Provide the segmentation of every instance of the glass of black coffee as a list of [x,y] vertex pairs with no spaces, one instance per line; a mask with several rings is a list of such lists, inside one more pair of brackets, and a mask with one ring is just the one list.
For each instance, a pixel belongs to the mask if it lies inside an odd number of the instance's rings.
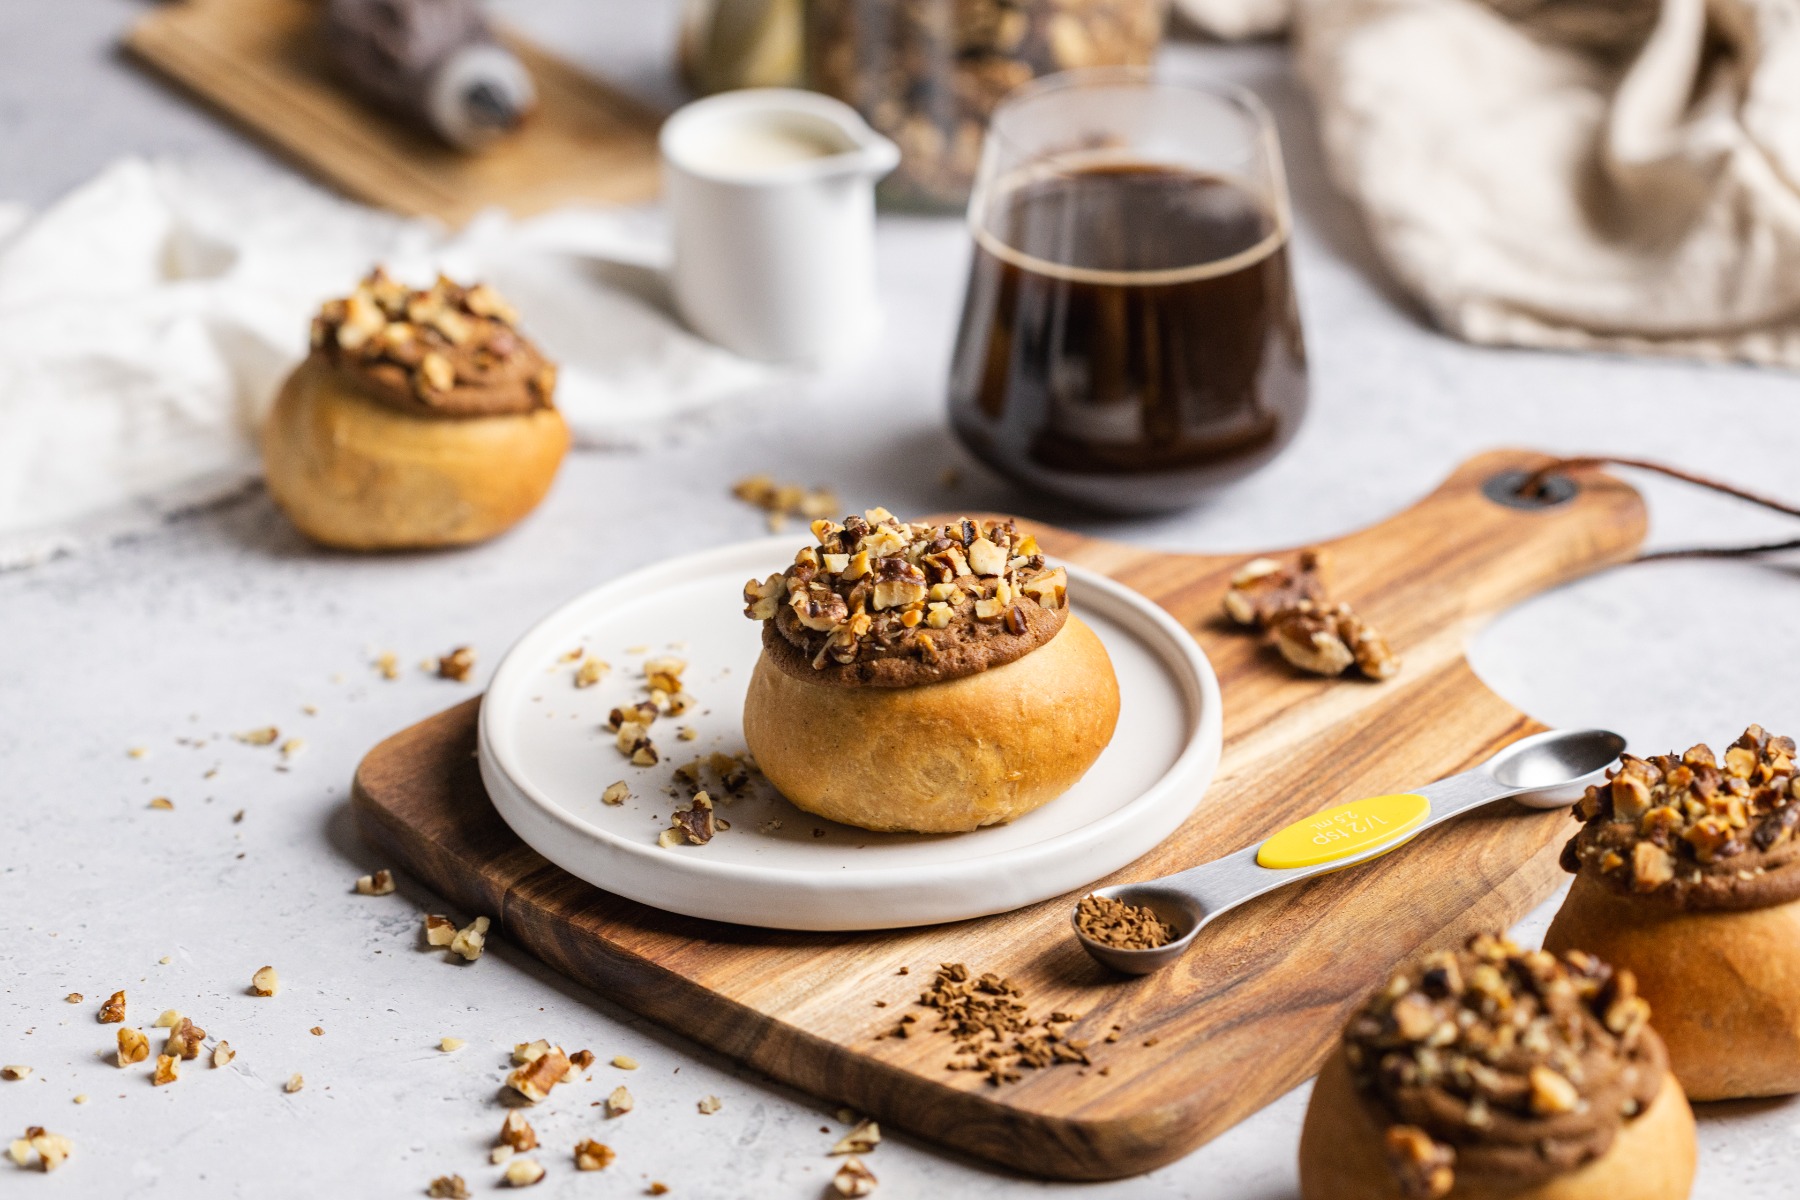
[[1050,75],[1015,92],[993,116],[968,214],[976,248],[950,376],[952,428],[973,454],[1033,491],[1116,512],[1156,512],[1184,507],[1268,462],[1293,438],[1308,405],[1305,355],[1289,265],[1289,204],[1275,128],[1256,96],[1231,84],[1170,82],[1141,69],[1119,68]]

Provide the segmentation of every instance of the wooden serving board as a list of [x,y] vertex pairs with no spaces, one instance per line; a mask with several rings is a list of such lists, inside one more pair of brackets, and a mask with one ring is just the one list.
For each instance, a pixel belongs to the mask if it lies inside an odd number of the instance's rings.
[[486,207],[499,206],[520,217],[574,202],[640,202],[658,191],[657,113],[518,37],[505,38],[536,79],[540,108],[517,134],[479,153],[466,154],[447,147],[427,131],[369,105],[337,82],[318,28],[319,0],[169,0],[136,24],[125,40],[129,50],[322,178],[359,200],[413,215],[433,215],[456,227]]
[[[1140,980],[1110,975],[1079,950],[1068,925],[1075,894],[1008,914],[944,926],[858,935],[776,932],[674,916],[610,895],[559,870],[516,839],[485,798],[473,754],[478,701],[469,701],[387,740],[362,762],[352,798],[363,835],[393,861],[468,911],[496,917],[501,935],[620,1003],[777,1078],[935,1141],[1038,1175],[1090,1180],[1138,1173],[1175,1159],[1262,1107],[1316,1071],[1351,1008],[1404,956],[1512,923],[1553,891],[1569,817],[1506,806],[1455,821],[1372,863],[1283,890],[1220,918],[1177,965]],[[1184,869],[1249,844],[1304,815],[1354,798],[1406,789],[1470,767],[1505,744],[1542,728],[1485,688],[1464,661],[1464,640],[1490,617],[1524,598],[1633,555],[1646,527],[1638,493],[1607,475],[1586,476],[1570,501],[1528,512],[1486,498],[1481,485],[1502,469],[1542,463],[1541,455],[1505,451],[1474,459],[1419,505],[1378,526],[1325,544],[1335,562],[1335,591],[1384,632],[1406,663],[1388,683],[1303,676],[1219,615],[1229,575],[1251,555],[1191,556],[1153,552],[1033,526],[1047,551],[1118,578],[1165,606],[1204,646],[1221,679],[1225,703],[1223,765],[1195,814],[1159,848],[1104,882],[1126,882]],[[1084,1013],[1071,1035],[1089,1039],[1095,1068],[1060,1065],[996,1088],[974,1071],[947,1071],[948,1036],[883,1037],[945,961],[1012,977],[1036,1013]]]

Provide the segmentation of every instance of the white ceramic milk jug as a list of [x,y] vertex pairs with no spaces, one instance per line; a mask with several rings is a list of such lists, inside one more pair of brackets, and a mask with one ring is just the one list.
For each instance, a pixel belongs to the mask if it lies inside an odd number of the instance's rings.
[[734,352],[766,361],[812,364],[848,356],[869,341],[878,323],[874,262],[874,183],[895,168],[900,152],[847,105],[819,94],[769,87],[728,92],[686,105],[665,122],[660,137],[666,197],[673,231],[672,293],[684,318],[697,333]]

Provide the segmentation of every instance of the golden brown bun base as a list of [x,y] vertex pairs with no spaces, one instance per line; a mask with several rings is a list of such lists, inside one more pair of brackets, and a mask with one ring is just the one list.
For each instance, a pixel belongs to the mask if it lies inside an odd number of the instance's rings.
[[[1610,1149],[1599,1158],[1571,1172],[1523,1188],[1459,1174],[1446,1200],[1686,1200],[1690,1192],[1697,1158],[1693,1116],[1679,1086],[1671,1074],[1646,1112],[1623,1125]],[[1375,1122],[1353,1084],[1341,1047],[1333,1054],[1314,1085],[1301,1138],[1299,1162],[1302,1200],[1406,1200],[1384,1154],[1385,1130]]]
[[564,420],[553,407],[522,414],[460,419],[412,417],[361,393],[350,379],[315,356],[302,363],[284,385],[263,433],[264,466],[270,494],[305,535],[325,545],[357,551],[428,548],[479,542],[505,531],[536,507],[548,490],[571,440]]
[[962,832],[1015,819],[1064,793],[1086,772],[1111,740],[1117,721],[1120,694],[1110,658],[1092,629],[1073,615],[1051,641],[1014,661],[964,678],[908,688],[851,688],[797,680],[771,663],[766,650],[758,661],[744,702],[746,744],[766,778],[799,808],[835,821],[877,831]]
[[1547,950],[1581,949],[1636,974],[1638,991],[1651,1005],[1651,1021],[1667,1046],[1672,1070],[1692,1100],[1698,1101],[1789,1094],[1800,1090],[1800,901],[1738,911],[1685,911],[1654,901],[1625,895],[1580,873],[1545,937]]

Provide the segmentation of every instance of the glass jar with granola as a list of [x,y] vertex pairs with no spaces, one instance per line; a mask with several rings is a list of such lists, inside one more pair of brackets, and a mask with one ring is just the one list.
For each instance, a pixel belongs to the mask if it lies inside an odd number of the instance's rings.
[[987,117],[1008,91],[1040,75],[1084,67],[1150,64],[1160,39],[1167,0],[809,0],[807,39],[808,79],[813,87],[854,105],[874,127],[900,144],[902,166],[881,185],[882,200],[914,208],[955,209],[965,204],[976,171]]

